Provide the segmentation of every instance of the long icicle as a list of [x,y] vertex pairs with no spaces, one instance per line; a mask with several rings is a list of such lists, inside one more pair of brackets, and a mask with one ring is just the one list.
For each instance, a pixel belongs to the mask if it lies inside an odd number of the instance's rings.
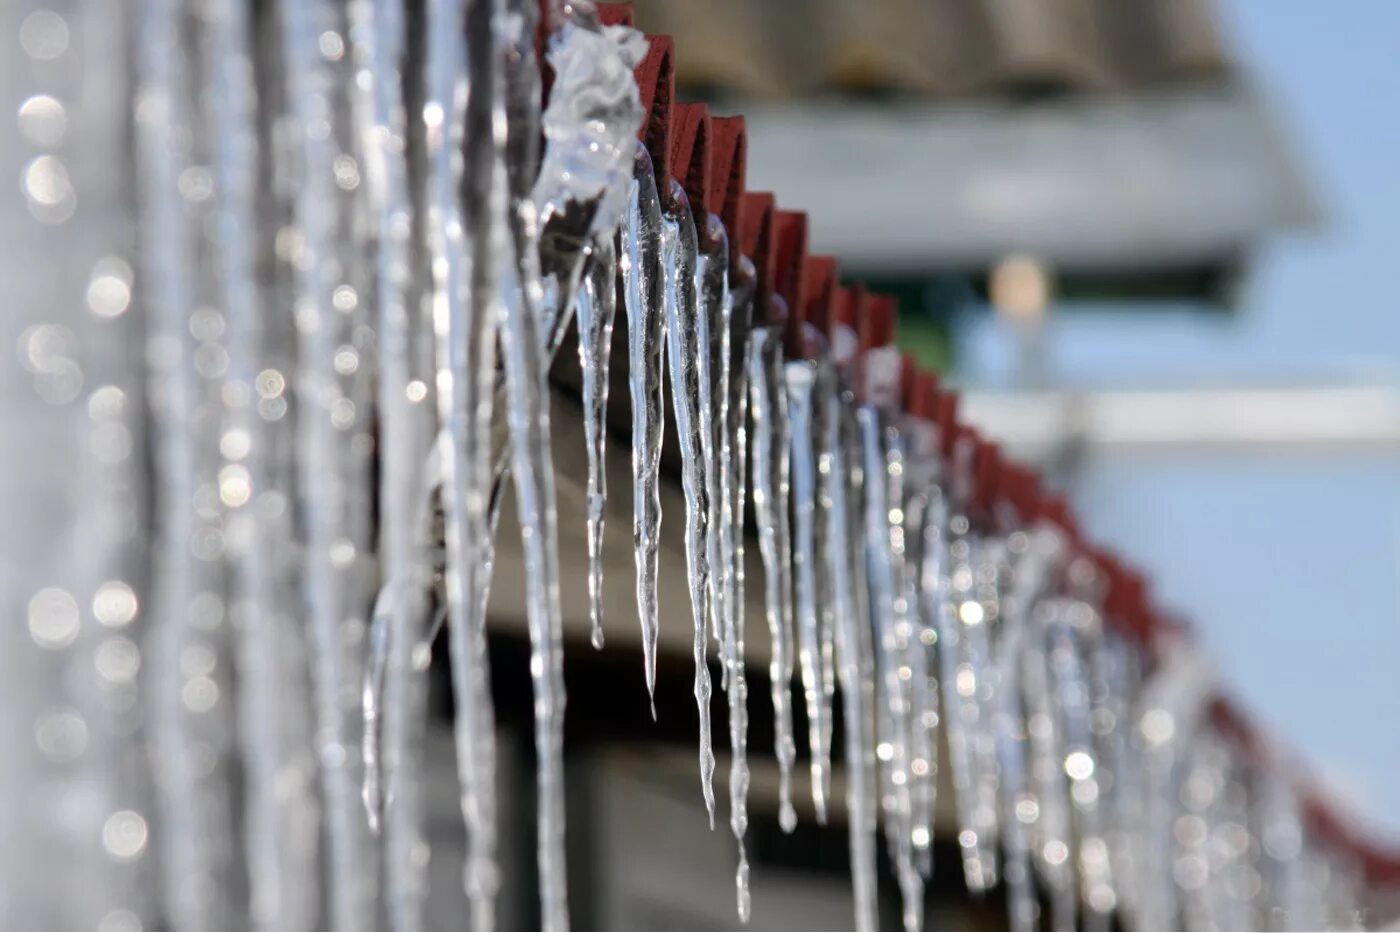
[[[705,332],[705,342],[697,345],[700,388],[698,407],[700,428],[703,433],[702,454],[708,511],[704,539],[708,576],[708,625],[722,660],[726,656],[731,610],[728,600],[727,579],[731,569],[726,562],[725,533],[728,528],[727,492],[729,480],[727,424],[729,367],[729,324],[730,306],[728,290],[729,242],[721,221],[713,212],[697,219],[698,253],[696,267],[697,317]],[[722,665],[722,686],[728,690],[730,672]]]
[[903,618],[897,603],[896,560],[892,552],[891,479],[897,478],[890,452],[892,437],[888,439],[879,411],[866,405],[858,413],[861,432],[866,499],[865,505],[867,564],[872,614],[879,643],[877,653],[879,673],[884,687],[884,718],[879,739],[879,755],[884,763],[882,780],[887,835],[903,902],[903,922],[907,931],[917,930],[922,924],[922,881],[913,861],[911,846],[910,749],[908,740],[910,709],[907,686],[906,656],[899,629]]
[[745,367],[756,277],[751,261],[741,255],[732,273],[722,350],[727,356],[726,402],[723,407],[721,493],[724,498],[721,539],[725,572],[724,583],[727,630],[723,644],[731,747],[730,796],[730,826],[737,843],[736,895],[738,916],[746,924],[751,916],[750,873],[745,841],[748,823],[747,800],[750,778],[747,754],[748,713],[745,662],[743,534],[746,481],[748,384]]
[[[484,626],[485,596],[490,578],[490,433],[495,390],[495,349],[499,307],[497,280],[505,247],[503,141],[493,129],[501,112],[499,66],[490,33],[488,4],[473,4],[468,23],[458,2],[433,0],[426,23],[429,65],[424,107],[430,180],[429,233],[434,285],[433,316],[437,345],[436,389],[440,429],[437,450],[441,472],[446,561],[444,574],[454,699],[457,706],[454,726],[462,811],[469,838],[463,881],[477,929],[494,928],[494,898],[499,883],[496,854],[494,713],[491,706]],[[472,216],[464,218],[460,192],[467,190]]]
[[824,702],[823,665],[819,625],[817,547],[817,462],[814,396],[817,374],[816,364],[804,359],[786,363],[784,371],[791,435],[790,455],[793,528],[793,548],[792,561],[800,669],[807,711],[813,801],[818,822],[826,824],[829,784],[830,754],[823,739],[831,734],[826,718],[830,711]]
[[663,298],[660,202],[651,161],[645,147],[636,148],[629,202],[622,230],[624,301],[628,319],[629,379],[632,413],[632,459],[634,510],[633,538],[637,573],[636,592],[644,655],[645,679],[654,719],[657,638],[659,629],[657,586],[660,525],[659,470],[665,420],[663,367],[666,338],[666,320]]
[[796,828],[796,813],[792,803],[791,772],[796,757],[790,694],[792,627],[790,592],[790,539],[787,514],[788,447],[787,412],[781,369],[781,345],[772,329],[755,327],[749,344],[748,371],[753,432],[753,500],[765,575],[765,611],[772,647],[769,670],[775,726],[775,753],[779,768],[779,823],[786,833]]
[[539,134],[540,75],[534,53],[538,7],[535,0],[505,0],[491,19],[495,51],[506,63],[507,163],[512,200],[505,214],[513,251],[512,261],[502,264],[501,348],[504,361],[512,477],[525,561],[527,613],[531,644],[531,670],[535,700],[535,735],[538,805],[537,851],[542,925],[545,930],[565,930],[569,926],[564,848],[563,730],[565,701],[557,536],[557,518],[542,321],[545,299],[539,252],[540,210],[530,192],[534,182]]
[[608,400],[608,372],[616,305],[616,250],[614,237],[608,237],[595,244],[590,268],[577,302],[578,329],[585,430],[588,460],[587,507],[591,641],[594,649],[602,649],[604,642],[602,623],[602,553],[606,479],[604,459],[606,436],[606,412]]
[[682,478],[687,507],[686,526],[686,554],[694,628],[695,695],[699,718],[699,754],[702,791],[712,829],[714,822],[713,772],[715,767],[710,716],[711,682],[706,656],[710,611],[710,572],[708,550],[709,489],[706,468],[710,444],[702,418],[702,395],[709,395],[708,365],[709,334],[707,321],[699,314],[695,269],[697,250],[696,232],[686,195],[678,182],[671,178],[670,205],[662,214],[664,304],[666,313],[670,383],[682,459]]
[[[924,598],[926,550],[941,548],[942,534],[928,535],[927,524],[933,520],[939,530],[942,524],[942,492],[936,481],[939,460],[936,427],[925,419],[905,416],[901,422],[908,441],[903,470],[903,590],[904,610],[910,631],[906,649],[911,675],[911,715],[910,720],[911,764],[911,838],[916,865],[924,879],[932,876],[934,813],[936,800],[939,711],[936,657],[937,630],[935,620],[938,603]],[[932,585],[937,593],[937,572],[933,573]]]
[[229,559],[233,570],[231,603],[240,622],[235,631],[241,684],[237,692],[242,749],[248,772],[244,836],[248,862],[250,921],[258,929],[301,928],[316,923],[315,890],[318,848],[311,714],[305,672],[306,650],[283,574],[292,550],[292,530],[286,511],[260,507],[275,495],[290,496],[285,474],[276,469],[274,457],[289,435],[285,421],[260,418],[256,404],[258,373],[278,370],[268,351],[266,297],[256,269],[259,230],[257,100],[252,54],[252,23],[246,3],[222,0],[211,8],[209,19],[208,105],[217,142],[212,166],[218,201],[216,219],[220,256],[221,300],[226,313],[230,384],[239,385],[239,404],[229,404],[220,447],[228,476],[237,482],[246,477],[248,491],[243,505],[231,504],[228,522]]
[[860,522],[852,523],[852,472],[859,468],[840,398],[834,392],[823,399],[820,417],[824,420],[827,464],[825,491],[830,503],[826,513],[828,529],[824,539],[823,570],[830,576],[835,634],[837,670],[842,692],[850,853],[857,930],[874,931],[878,925],[876,866],[876,812],[871,707],[874,697],[868,674],[867,638],[861,639],[862,615],[858,612],[855,575],[850,542],[859,536]]
[[837,624],[835,609],[834,581],[826,569],[826,556],[830,551],[829,535],[831,530],[832,484],[838,480],[832,473],[832,452],[835,441],[831,438],[832,423],[828,416],[830,407],[840,398],[840,387],[837,369],[823,353],[817,361],[816,381],[813,392],[813,446],[816,468],[816,495],[814,503],[814,552],[817,566],[815,596],[817,615],[818,678],[820,686],[818,699],[822,713],[819,732],[824,784],[822,788],[823,800],[832,800],[832,763],[835,721],[835,696],[837,688],[836,654]]
[[367,578],[357,566],[368,546],[369,488],[359,430],[369,417],[357,403],[346,360],[367,307],[350,252],[353,198],[360,179],[341,99],[344,92],[338,62],[344,51],[343,9],[335,3],[282,3],[283,51],[291,121],[300,156],[295,219],[301,235],[297,263],[298,377],[296,381],[299,489],[307,513],[307,576],[320,753],[332,881],[331,924],[341,929],[373,922],[377,873],[359,792],[358,733],[363,721],[357,702],[362,676],[358,646],[370,600],[360,603],[359,583]]
[[420,781],[427,712],[426,673],[417,662],[417,648],[427,630],[432,569],[430,542],[433,473],[442,470],[436,457],[424,472],[432,447],[432,406],[428,403],[429,381],[422,345],[432,323],[424,318],[419,279],[424,267],[421,228],[414,228],[422,203],[413,199],[408,161],[411,129],[422,125],[408,120],[404,66],[410,59],[410,42],[421,43],[421,21],[412,37],[401,0],[377,0],[371,5],[352,5],[352,41],[359,75],[369,75],[369,82],[357,81],[359,118],[365,162],[366,191],[373,212],[376,249],[375,287],[380,345],[378,399],[382,437],[380,483],[380,544],[385,580],[373,614],[364,699],[364,800],[372,827],[383,835],[385,910],[395,929],[420,929],[426,886]]
[[[221,730],[231,684],[215,666],[219,657],[218,628],[209,624],[214,610],[222,615],[222,574],[212,542],[222,541],[217,500],[201,508],[202,491],[222,491],[214,438],[201,425],[218,426],[209,413],[211,394],[196,362],[210,311],[197,310],[200,299],[199,246],[202,209],[182,195],[181,184],[195,166],[193,144],[199,137],[191,85],[199,76],[180,34],[184,16],[177,3],[145,0],[138,9],[142,47],[136,146],[143,166],[141,200],[143,275],[150,311],[147,351],[151,363],[148,387],[154,426],[152,463],[158,482],[152,611],[143,657],[151,686],[151,733],[161,805],[157,842],[163,851],[161,886],[165,914],[182,927],[215,926],[234,914],[225,886],[233,866],[234,831]],[[187,676],[184,658],[207,657],[206,671]]]

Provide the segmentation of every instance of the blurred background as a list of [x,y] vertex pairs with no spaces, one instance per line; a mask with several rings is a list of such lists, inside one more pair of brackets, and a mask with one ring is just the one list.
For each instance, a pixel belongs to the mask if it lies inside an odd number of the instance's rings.
[[[749,118],[749,185],[809,213],[812,251],[840,256],[843,275],[900,297],[900,345],[963,390],[968,419],[1069,492],[1086,531],[1148,572],[1160,604],[1189,620],[1234,694],[1377,836],[1400,843],[1399,689],[1393,675],[1400,648],[1400,320],[1392,298],[1400,215],[1400,128],[1386,104],[1400,89],[1400,5],[1383,0],[1335,5],[1289,0],[636,0],[637,27],[675,38],[678,97]],[[629,627],[606,656],[570,660],[570,720],[572,878],[578,922],[613,928],[731,928],[733,844],[725,832],[706,833],[693,779],[693,720],[683,639],[665,653],[660,726],[644,717],[637,695]],[[851,916],[844,832],[803,821],[794,837],[776,829],[764,683],[752,683],[754,927],[847,928]],[[940,849],[927,926],[1004,926],[1000,903],[973,904],[961,890],[955,853]],[[496,670],[524,669],[523,641],[502,621]],[[614,532],[617,591],[609,605],[627,607],[630,554]],[[505,725],[528,757],[528,722]],[[885,890],[885,921],[897,923],[897,897]],[[529,711],[527,692],[496,707]],[[532,815],[521,811],[520,838],[531,839]],[[442,826],[456,805],[446,784]],[[528,841],[517,862],[528,872]]]

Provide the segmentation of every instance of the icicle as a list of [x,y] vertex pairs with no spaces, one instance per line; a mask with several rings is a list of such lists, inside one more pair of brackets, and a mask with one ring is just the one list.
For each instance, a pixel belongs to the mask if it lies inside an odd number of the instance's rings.
[[712,828],[714,823],[713,771],[715,766],[712,745],[710,708],[711,684],[706,655],[711,593],[708,548],[709,488],[707,465],[714,458],[703,417],[702,397],[710,395],[708,322],[699,312],[696,290],[696,232],[685,193],[679,183],[671,178],[670,205],[662,213],[663,274],[670,382],[682,462],[683,488],[687,505],[686,528],[686,554],[694,628],[695,695],[699,714],[699,751],[702,791]]
[[766,327],[753,329],[747,362],[753,430],[753,499],[765,576],[765,610],[772,646],[769,670],[775,726],[775,753],[779,767],[779,822],[785,832],[791,832],[797,824],[791,796],[791,769],[796,757],[789,687],[792,675],[792,616],[790,596],[791,543],[788,522],[788,419],[781,365],[781,345],[778,335]]
[[827,512],[828,529],[824,539],[823,569],[831,578],[837,666],[842,693],[849,831],[856,926],[859,931],[874,931],[878,924],[876,865],[876,792],[873,755],[874,741],[871,713],[874,695],[869,653],[869,637],[863,614],[858,611],[856,570],[852,542],[860,540],[860,522],[852,522],[852,474],[860,470],[842,400],[834,392],[824,398],[821,415],[826,425],[822,435],[827,445],[822,455],[828,464],[825,487],[830,500]]
[[[1066,776],[1067,759],[1060,721],[1052,707],[1045,630],[1033,609],[1045,590],[1048,576],[1057,565],[1060,541],[1057,534],[1042,527],[1030,535],[1019,531],[1008,535],[1006,551],[1012,563],[1012,581],[998,608],[1002,630],[1017,630],[1016,656],[1003,659],[997,691],[1013,691],[1019,696],[1006,699],[1025,720],[1025,739],[1021,739],[1019,722],[1015,739],[1027,759],[1028,780],[1025,799],[1034,803],[1033,819],[1025,820],[1034,836],[1033,854],[1050,903],[1050,923],[1057,931],[1075,927],[1077,912],[1074,865],[1068,810],[1069,798]],[[1009,823],[1021,814],[1014,808],[1005,822]]]
[[256,405],[259,372],[286,372],[286,364],[273,356],[265,293],[256,268],[260,222],[258,183],[257,93],[253,80],[251,20],[246,4],[224,0],[210,9],[207,87],[214,148],[212,166],[217,202],[215,218],[219,255],[220,301],[226,312],[228,361],[225,422],[220,444],[230,479],[246,477],[247,493],[242,504],[229,508],[227,543],[232,576],[231,596],[240,678],[237,694],[242,753],[247,763],[245,838],[248,864],[251,924],[262,929],[306,927],[316,922],[317,845],[310,698],[305,676],[305,643],[295,623],[301,612],[290,603],[291,585],[286,576],[292,550],[292,529],[286,511],[262,506],[278,497],[291,498],[287,470],[278,468],[275,451],[284,448],[290,435],[285,421],[265,419]]
[[1175,820],[1180,806],[1179,770],[1215,684],[1214,671],[1205,659],[1184,646],[1170,645],[1152,676],[1144,684],[1133,716],[1144,743],[1142,767],[1142,790],[1144,805],[1136,912],[1133,923],[1143,928],[1162,929],[1177,926],[1181,893],[1174,882],[1172,852]]
[[886,430],[885,456],[886,461],[890,573],[892,578],[894,619],[893,638],[902,704],[908,803],[905,830],[911,861],[921,877],[930,874],[933,788],[935,778],[931,737],[935,737],[929,717],[932,708],[927,667],[927,647],[917,591],[919,526],[922,516],[923,495],[909,449],[911,441],[904,430],[891,427]]
[[351,35],[358,72],[356,86],[367,195],[374,215],[375,281],[379,341],[380,485],[380,543],[385,581],[373,611],[364,698],[364,800],[372,829],[383,834],[385,905],[391,924],[398,929],[420,928],[427,884],[421,854],[425,846],[419,785],[428,710],[426,674],[415,662],[418,646],[428,628],[428,593],[433,572],[429,540],[434,489],[442,471],[433,443],[430,366],[424,351],[431,324],[420,283],[426,267],[421,219],[421,172],[411,179],[408,161],[409,133],[422,123],[409,121],[402,64],[422,44],[422,34],[411,36],[402,3],[393,0],[351,6],[354,25]]
[[750,259],[741,255],[731,280],[733,287],[726,302],[722,351],[726,355],[724,385],[726,396],[721,427],[721,494],[724,500],[720,531],[725,575],[723,581],[725,600],[723,662],[727,678],[725,686],[728,701],[731,750],[730,795],[730,825],[737,844],[736,896],[739,919],[747,924],[751,913],[749,870],[745,841],[748,823],[747,798],[751,778],[747,758],[748,725],[744,617],[744,553],[743,530],[746,483],[748,381],[745,366],[752,315],[756,275]]
[[[1140,899],[1136,891],[1141,853],[1138,843],[1144,824],[1141,764],[1132,732],[1132,710],[1141,680],[1137,656],[1118,633],[1104,629],[1090,660],[1094,686],[1092,720],[1097,723],[1112,723],[1113,727],[1096,733],[1096,749],[1101,786],[1107,790],[1104,806],[1108,814],[1106,837],[1114,886],[1114,909],[1126,917],[1135,917]],[[1090,587],[1098,583],[1097,574],[1090,572]]]
[[959,819],[959,839],[966,883],[971,891],[980,893],[995,886],[998,875],[996,858],[998,797],[993,710],[986,706],[991,675],[985,609],[975,593],[974,541],[966,511],[969,493],[971,449],[964,443],[956,443],[953,450],[948,493],[947,545],[948,563],[946,577],[940,577],[946,597],[937,618],[940,672],[942,676],[945,727]]
[[633,537],[637,574],[636,591],[643,646],[646,684],[655,718],[656,649],[659,624],[657,601],[658,552],[661,516],[658,481],[664,425],[664,387],[662,370],[666,339],[666,316],[663,299],[660,201],[650,159],[645,149],[637,146],[627,214],[622,232],[623,253],[620,264],[624,275],[624,302],[628,318],[629,362],[629,384],[632,412],[632,454],[634,513]]
[[790,455],[792,492],[794,589],[800,666],[808,719],[813,801],[818,822],[826,823],[826,801],[829,790],[830,753],[823,740],[830,734],[827,718],[830,714],[823,682],[823,665],[818,616],[817,515],[817,474],[813,392],[817,375],[815,363],[800,360],[786,363],[784,371],[791,435]]
[[1066,752],[1061,723],[1052,704],[1046,630],[1033,610],[1044,589],[1058,551],[1058,537],[1043,527],[1030,536],[1018,530],[1007,537],[1007,549],[1013,564],[1013,582],[1000,605],[1001,626],[1021,629],[1017,664],[1007,676],[1018,686],[1027,726],[1025,747],[1030,778],[1027,790],[1035,804],[1035,818],[1028,822],[1033,832],[1036,863],[1049,900],[1051,926],[1059,931],[1074,927],[1077,910],[1066,766]]
[[823,354],[819,354],[817,373],[813,391],[813,446],[816,459],[817,489],[814,506],[814,552],[817,568],[815,598],[817,608],[818,678],[820,687],[819,700],[822,713],[819,734],[824,780],[823,799],[831,799],[831,763],[834,732],[834,703],[837,684],[836,661],[836,627],[834,581],[826,570],[833,494],[831,487],[838,479],[832,474],[831,453],[834,443],[829,432],[833,429],[833,421],[827,415],[839,396],[840,386],[836,369]]
[[1088,660],[1098,648],[1100,621],[1087,603],[1061,598],[1044,599],[1037,608],[1037,624],[1045,627],[1053,703],[1064,738],[1064,769],[1068,778],[1077,839],[1076,860],[1086,928],[1106,930],[1116,903],[1108,844],[1104,834],[1102,799],[1114,779],[1097,756],[1094,733],[1108,731],[1096,726],[1092,708],[1095,696],[1103,697],[1103,689],[1091,679]]
[[534,56],[538,4],[533,0],[504,0],[504,10],[491,18],[495,52],[506,62],[507,161],[511,198],[506,217],[514,257],[504,263],[499,291],[502,297],[501,343],[504,360],[512,475],[525,564],[527,612],[531,644],[531,672],[534,687],[538,812],[537,848],[542,924],[545,930],[563,930],[569,927],[564,851],[563,724],[565,704],[554,469],[552,460],[545,350],[544,285],[540,267],[540,230],[552,202],[531,195],[538,141],[539,71]]
[[[729,326],[730,306],[728,290],[729,242],[720,218],[711,213],[702,218],[706,229],[697,231],[700,246],[696,264],[697,317],[706,331],[707,341],[698,345],[700,374],[699,420],[704,439],[702,452],[708,509],[704,539],[709,582],[708,625],[722,660],[727,654],[726,644],[732,610],[728,602],[727,577],[733,570],[726,561],[725,534],[730,532],[726,493],[730,489],[727,426],[729,367]],[[722,665],[722,685],[728,690],[729,669]]]
[[[1001,821],[1000,833],[1004,862],[1002,876],[1005,883],[1009,925],[1013,931],[1036,930],[1040,913],[1032,876],[1033,855],[1030,833],[1025,824],[1036,816],[1038,805],[1028,786],[1026,771],[1025,733],[1026,723],[1022,713],[1016,666],[1024,633],[1021,626],[1013,624],[1002,628],[997,635],[992,661],[981,669],[981,679],[989,686],[991,718],[986,728],[995,747],[998,772],[992,781],[983,780],[999,795],[998,803],[1005,818]],[[992,542],[986,548],[992,552],[999,548],[1000,542]],[[995,566],[998,558],[992,557],[987,562]]]
[[939,714],[938,710],[939,684],[936,669],[937,631],[936,618],[941,609],[940,571],[942,559],[944,512],[942,491],[936,482],[940,463],[936,427],[924,419],[905,415],[901,420],[909,448],[903,465],[904,483],[903,518],[903,596],[911,637],[906,645],[911,675],[910,741],[914,751],[911,757],[911,839],[915,864],[925,879],[932,874],[932,849],[937,783]]
[[898,479],[884,427],[878,410],[866,405],[858,413],[862,443],[865,490],[865,532],[872,617],[879,640],[877,654],[879,674],[885,688],[878,754],[884,764],[882,782],[887,836],[903,901],[904,927],[912,932],[922,925],[923,884],[912,857],[909,723],[910,700],[906,686],[910,678],[901,676],[907,653],[907,633],[901,641],[899,627],[907,624],[897,603],[897,567],[892,545],[894,524],[891,520],[891,481]]
[[331,870],[331,923],[344,929],[373,921],[377,874],[359,793],[359,758],[349,753],[359,745],[362,641],[370,599],[360,588],[368,577],[357,564],[368,557],[371,510],[368,457],[372,449],[366,400],[361,396],[360,355],[368,349],[358,344],[369,299],[354,254],[354,197],[361,180],[347,115],[341,57],[322,50],[344,47],[346,30],[341,5],[321,2],[282,3],[283,53],[292,132],[300,151],[295,220],[300,233],[297,273],[298,373],[296,379],[299,491],[305,509],[307,586],[322,777]]
[[[458,709],[454,726],[462,811],[469,839],[463,879],[477,929],[494,928],[494,898],[497,889],[495,791],[495,731],[487,663],[484,611],[490,572],[491,421],[495,395],[495,344],[501,304],[499,275],[506,261],[505,172],[498,139],[490,130],[504,113],[499,58],[490,28],[491,4],[475,3],[466,23],[459,2],[433,0],[427,20],[428,66],[424,108],[429,168],[428,226],[433,274],[433,316],[437,345],[437,401],[440,426],[437,454],[441,468],[446,558],[444,574],[454,699]],[[460,192],[465,189],[471,216],[464,219]]]
[[603,648],[602,609],[602,549],[606,479],[604,460],[606,433],[605,421],[608,398],[608,369],[616,302],[616,253],[613,239],[609,236],[595,245],[589,274],[577,302],[585,434],[588,453],[588,538],[591,639],[594,649]]
[[[177,3],[145,0],[138,8],[142,46],[136,145],[143,170],[140,213],[146,298],[150,310],[147,353],[152,373],[148,389],[154,424],[153,468],[157,479],[152,614],[143,658],[131,644],[128,653],[144,662],[151,694],[150,722],[162,811],[156,827],[164,857],[161,864],[165,915],[182,928],[223,926],[236,916],[228,887],[233,869],[235,832],[226,756],[232,737],[226,713],[232,706],[226,665],[220,665],[223,598],[221,500],[247,501],[247,478],[220,470],[217,455],[218,409],[196,358],[210,350],[225,352],[217,341],[224,322],[216,310],[199,305],[214,296],[202,293],[200,242],[208,213],[198,202],[182,195],[181,184],[200,172],[193,143],[202,137],[192,110],[199,76],[179,33],[190,24]],[[200,659],[200,670],[189,673],[190,657]],[[72,606],[75,629],[79,610]]]

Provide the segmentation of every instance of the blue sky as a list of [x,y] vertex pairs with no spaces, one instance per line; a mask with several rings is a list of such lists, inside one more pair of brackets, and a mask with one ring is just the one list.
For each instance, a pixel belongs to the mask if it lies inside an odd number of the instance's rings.
[[[1400,503],[1400,454],[1377,452],[1362,454],[1091,460],[1075,485],[1078,504],[1089,529],[1150,570],[1163,601],[1192,618],[1235,693],[1361,811],[1368,824],[1400,841]],[[1400,383],[1400,137],[1394,106],[1400,87],[1400,3],[1378,0],[1320,3],[1309,0],[1221,0],[1218,5],[1229,40],[1251,79],[1266,93],[1309,173],[1327,216],[1323,230],[1277,237],[1256,256],[1237,312],[1229,316],[1170,310],[1051,318],[1048,353],[1052,372],[1086,374],[1097,384],[1360,380]],[[998,381],[1013,358],[1006,335],[985,317],[961,337],[969,381]]]

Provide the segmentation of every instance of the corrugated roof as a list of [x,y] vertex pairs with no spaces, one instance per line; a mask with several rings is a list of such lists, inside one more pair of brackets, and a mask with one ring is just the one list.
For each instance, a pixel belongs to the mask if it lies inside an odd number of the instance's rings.
[[635,0],[636,25],[650,33],[671,33],[678,44],[677,78],[680,83],[750,96],[799,97],[836,89],[879,90],[926,97],[1010,96],[1039,91],[1120,92],[1176,83],[1227,80],[1233,71],[1210,0],[762,0]]

